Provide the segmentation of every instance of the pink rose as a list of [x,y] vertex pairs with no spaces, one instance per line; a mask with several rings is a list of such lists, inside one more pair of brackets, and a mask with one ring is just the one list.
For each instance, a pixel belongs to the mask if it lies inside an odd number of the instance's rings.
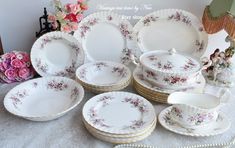
[[5,59],[2,63],[2,64],[4,68],[5,69],[9,69],[11,66],[11,60],[9,59]]
[[78,23],[71,23],[70,25],[72,30],[74,30],[74,31],[78,29]]
[[70,27],[71,26],[65,25],[64,24],[61,28],[61,31],[69,33],[72,31]]
[[23,57],[22,61],[25,62],[29,62],[30,60],[29,54],[25,53],[20,53],[24,56]]
[[6,77],[10,80],[15,80],[15,77],[17,77],[17,71],[15,69],[11,68],[9,70],[8,68],[5,72]]
[[27,79],[30,75],[30,70],[27,68],[23,68],[19,70],[18,73],[19,77],[25,79]]
[[55,22],[56,21],[56,17],[53,15],[48,15],[48,20],[51,22]]
[[12,56],[14,56],[16,55],[12,52],[8,53],[7,53],[3,55],[2,56],[3,59],[11,59]]
[[79,23],[83,18],[83,14],[77,14],[77,16],[76,16]]
[[16,68],[21,68],[25,66],[25,63],[18,59],[13,60],[11,61],[11,65]]
[[80,8],[81,6],[81,10],[87,10],[88,9],[88,5],[84,4],[81,4]]
[[0,62],[0,70],[1,72],[5,71],[5,69],[2,62]]

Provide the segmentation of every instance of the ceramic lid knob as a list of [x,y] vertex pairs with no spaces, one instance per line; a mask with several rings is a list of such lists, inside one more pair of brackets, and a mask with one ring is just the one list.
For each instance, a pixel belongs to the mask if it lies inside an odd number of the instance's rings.
[[176,53],[176,49],[175,48],[171,48],[173,49],[168,50],[169,54],[172,55]]

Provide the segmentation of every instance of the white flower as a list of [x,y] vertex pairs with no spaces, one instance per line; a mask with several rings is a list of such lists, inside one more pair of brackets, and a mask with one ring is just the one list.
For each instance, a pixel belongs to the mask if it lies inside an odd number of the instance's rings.
[[18,54],[16,55],[17,59],[21,60],[22,58],[23,60],[23,55],[22,54]]

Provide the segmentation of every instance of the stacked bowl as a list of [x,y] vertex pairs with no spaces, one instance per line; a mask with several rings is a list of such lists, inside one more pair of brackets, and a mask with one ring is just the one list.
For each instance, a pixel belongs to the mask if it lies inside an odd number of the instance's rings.
[[108,61],[95,61],[97,62],[93,62],[87,63],[79,67],[76,72],[76,78],[79,83],[85,88],[90,91],[96,93],[108,92],[111,91],[120,90],[128,86],[131,80],[131,72],[128,67],[122,64],[114,62]]

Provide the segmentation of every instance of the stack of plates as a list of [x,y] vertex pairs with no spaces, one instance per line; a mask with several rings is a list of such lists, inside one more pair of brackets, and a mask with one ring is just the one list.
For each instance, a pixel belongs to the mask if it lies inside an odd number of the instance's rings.
[[157,122],[156,117],[155,111],[151,103],[142,97],[135,94],[124,92],[107,92],[109,93],[104,93],[96,96],[87,101],[83,108],[83,121],[85,126],[90,133],[94,136],[101,140],[113,143],[129,143],[134,142],[145,139],[147,137],[152,133],[155,128]]
[[83,65],[77,69],[76,74],[77,80],[83,87],[92,92],[97,93],[107,92],[111,91],[120,90],[128,86],[131,80],[131,72],[128,67],[122,64],[114,62],[108,61],[97,61],[95,62],[91,62]]
[[182,91],[193,92],[202,93],[204,89],[205,85],[205,80],[203,76],[201,74],[199,77],[197,82],[190,87],[186,89],[178,90],[170,90],[159,88],[152,84],[144,78],[141,68],[138,67],[134,70],[133,75],[133,85],[137,92],[141,95],[150,100],[162,103],[167,103],[167,99],[169,94],[174,92],[177,91]]

